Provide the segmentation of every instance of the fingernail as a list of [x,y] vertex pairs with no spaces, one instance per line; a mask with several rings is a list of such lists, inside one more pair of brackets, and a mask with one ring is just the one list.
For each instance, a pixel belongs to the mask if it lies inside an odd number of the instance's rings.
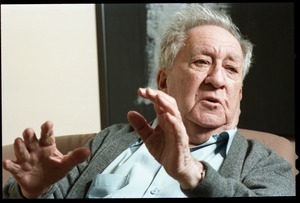
[[149,88],[148,87],[146,91],[149,93],[147,94],[153,94],[154,93],[153,89]]
[[47,131],[46,134],[47,137],[51,136],[53,133],[53,131],[51,130],[49,131]]
[[145,93],[146,92],[146,88],[139,88],[139,90],[141,93]]

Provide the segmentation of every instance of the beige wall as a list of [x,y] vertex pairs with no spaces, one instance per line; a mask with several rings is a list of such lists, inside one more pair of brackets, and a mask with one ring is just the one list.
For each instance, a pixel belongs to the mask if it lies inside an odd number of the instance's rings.
[[23,130],[27,127],[34,128],[39,137],[41,123],[47,120],[54,121],[54,131],[57,136],[67,134],[98,132],[100,128],[99,89],[98,81],[96,35],[95,18],[95,5],[91,4],[53,4],[15,5],[1,5],[1,46],[2,62],[1,66],[2,76],[2,145],[13,143],[15,138],[22,135]]

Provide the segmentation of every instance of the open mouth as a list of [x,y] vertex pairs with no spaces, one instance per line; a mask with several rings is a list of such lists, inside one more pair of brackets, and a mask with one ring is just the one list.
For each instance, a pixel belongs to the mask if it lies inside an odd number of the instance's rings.
[[220,103],[220,101],[218,99],[214,98],[206,98],[205,100],[209,102],[216,103]]

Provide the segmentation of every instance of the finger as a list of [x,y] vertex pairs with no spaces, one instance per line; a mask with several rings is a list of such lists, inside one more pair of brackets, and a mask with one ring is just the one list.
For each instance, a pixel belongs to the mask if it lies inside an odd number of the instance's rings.
[[174,134],[186,134],[185,131],[186,133],[185,127],[181,119],[174,116],[168,113],[165,116],[165,120],[167,121],[166,123],[168,127],[167,126],[167,130],[173,131]]
[[24,143],[26,147],[29,151],[29,152],[33,150],[35,147],[35,146],[38,142],[38,140],[35,133],[32,129],[28,128],[23,131],[23,135]]
[[23,162],[29,159],[30,155],[23,140],[20,138],[16,138],[14,142],[14,150],[17,161],[18,162]]
[[40,144],[44,145],[45,146],[53,145],[55,142],[55,137],[53,135],[53,123],[50,121],[46,121],[41,127],[41,131]]
[[157,115],[161,115],[165,113],[166,113],[165,109],[160,106],[159,104],[155,103],[154,105],[154,109]]
[[144,98],[144,99],[148,99],[149,100],[153,103],[155,103],[155,97],[157,93],[153,90],[149,88],[139,88],[138,91],[138,95]]
[[178,110],[177,103],[175,99],[166,93],[159,90],[155,90],[150,88],[139,88],[139,95],[146,99],[148,99],[154,103],[155,110],[158,114],[162,114],[166,112],[168,112],[177,117],[180,117],[180,113]]
[[165,113],[165,109],[160,106],[157,102],[157,96],[160,94],[165,94],[159,90],[155,90],[150,88],[139,88],[138,90],[138,94],[145,99],[147,99],[151,101],[154,105],[154,110],[155,110],[157,114],[161,114]]
[[172,115],[179,118],[181,117],[180,112],[179,112],[176,100],[172,97],[166,94],[157,94],[156,99],[156,104],[159,105],[160,109],[162,109],[166,112],[168,112]]
[[3,160],[2,163],[2,168],[10,172],[13,176],[18,175],[16,174],[20,171],[20,167],[19,165],[15,163],[10,160]]
[[144,97],[142,98],[150,100],[152,103],[156,103],[156,98],[158,94],[165,94],[165,93],[159,90],[157,90],[150,88],[139,88],[138,91],[139,96]]
[[153,131],[152,127],[150,126],[146,120],[142,115],[135,111],[129,111],[127,115],[128,120],[129,122],[138,134],[139,134],[141,138],[144,142],[146,141],[148,137]]

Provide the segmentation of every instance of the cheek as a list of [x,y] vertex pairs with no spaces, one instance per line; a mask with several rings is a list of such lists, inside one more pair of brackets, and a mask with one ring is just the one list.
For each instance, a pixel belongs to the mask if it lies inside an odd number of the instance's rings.
[[241,96],[241,87],[240,85],[236,85],[231,87],[230,88],[230,89],[228,93],[228,102],[229,108],[233,109],[239,107],[240,102],[242,97]]
[[172,88],[172,94],[178,94],[187,96],[193,94],[191,95],[195,95],[197,93],[202,80],[200,76],[196,74],[192,74],[185,72],[178,72],[175,77],[171,80],[169,86],[171,91]]
[[198,91],[199,93],[199,87],[201,83],[201,78],[195,74],[179,73],[177,73],[181,76],[177,75],[176,80],[173,80],[171,86],[169,94],[175,98],[177,102],[178,107],[181,112],[181,113],[185,114],[186,112],[190,112],[190,111],[193,107],[197,101]]

